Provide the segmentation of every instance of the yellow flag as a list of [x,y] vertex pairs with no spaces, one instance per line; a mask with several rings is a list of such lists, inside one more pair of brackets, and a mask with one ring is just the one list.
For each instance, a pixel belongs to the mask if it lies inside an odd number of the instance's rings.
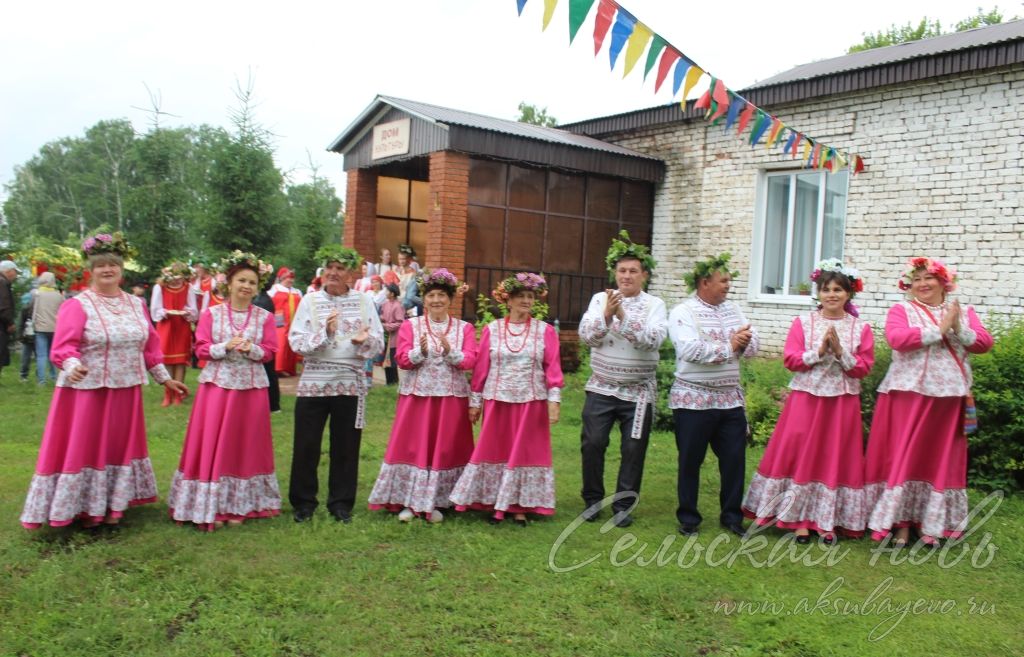
[[546,30],[554,13],[558,0],[544,0],[544,10],[542,31]]
[[809,141],[805,140],[803,144],[803,149],[802,158],[801,158],[803,162],[806,162],[810,154],[811,148]]
[[685,104],[686,99],[690,91],[704,73],[704,71],[694,64],[688,70],[685,77],[684,86],[682,97],[682,102]]
[[632,33],[627,41],[625,67],[623,79],[628,75],[642,54],[653,34],[651,30],[644,24],[637,22]]

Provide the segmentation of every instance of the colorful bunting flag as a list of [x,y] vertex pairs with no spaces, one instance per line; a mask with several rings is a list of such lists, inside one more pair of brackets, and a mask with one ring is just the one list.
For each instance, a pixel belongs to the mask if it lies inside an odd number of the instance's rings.
[[614,18],[617,6],[613,0],[599,0],[599,3],[594,28],[594,33],[595,57],[597,56],[609,29]]
[[544,10],[542,31],[546,30],[554,13],[558,0],[544,0]]
[[746,106],[740,116],[739,125],[737,129],[737,135],[742,134],[754,115],[757,109],[753,104],[743,101]]
[[700,78],[704,75],[705,71],[691,62],[690,68],[687,72],[682,96],[682,102],[685,103],[690,91],[696,84]]
[[727,131],[737,120],[741,111],[747,104],[730,92],[731,100],[726,120],[724,131]]
[[527,1],[528,0],[517,0],[517,4],[518,14],[519,15],[521,16],[523,9]]
[[620,7],[617,7],[617,12],[614,23],[612,27],[612,39],[609,50],[610,68],[614,69],[616,61],[626,41],[633,32],[637,22],[636,18]]
[[667,45],[664,50],[658,66],[658,70],[655,85],[655,93],[659,89],[672,66],[682,55],[677,50]]
[[713,81],[713,90],[712,97],[715,103],[716,107],[712,108],[712,115],[710,119],[713,124],[719,118],[727,112],[730,104],[730,96],[724,83],[720,80]]
[[659,35],[654,34],[650,49],[649,47],[643,78],[645,82],[647,77],[653,67],[658,57],[665,48],[666,44],[665,40]]
[[[789,137],[784,148],[783,153],[788,154],[794,149],[798,133],[790,131]],[[795,150],[794,153],[795,156]]]
[[773,118],[766,114],[762,110],[758,109],[757,111],[758,117],[754,127],[751,132],[750,143],[751,147],[755,147],[763,135],[772,125]]
[[626,49],[626,60],[623,78],[628,76],[646,47],[651,38],[653,33],[647,26],[640,22],[637,22],[632,33],[627,40]]
[[570,46],[575,37],[590,11],[595,0],[570,0],[569,5]]
[[796,139],[792,147],[791,153],[791,157],[795,159],[797,154],[797,150],[800,145],[803,138],[803,133],[796,133]]

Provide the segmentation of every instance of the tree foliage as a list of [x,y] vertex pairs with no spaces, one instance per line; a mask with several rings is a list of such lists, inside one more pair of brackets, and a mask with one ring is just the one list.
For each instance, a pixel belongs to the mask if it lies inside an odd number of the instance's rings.
[[[873,34],[863,33],[863,43],[853,45],[848,49],[848,53],[852,53],[939,36],[950,32],[943,32],[940,21],[924,17],[918,24],[908,23],[902,26],[892,25],[887,29],[879,31]],[[958,32],[983,26],[997,24],[1003,22],[1003,16],[997,7],[987,12],[979,7],[975,15],[957,22],[952,32]]]
[[548,115],[546,107],[538,109],[535,105],[527,103],[524,101],[519,103],[518,107],[520,114],[516,121],[546,127],[555,127],[557,124],[557,120],[554,116]]

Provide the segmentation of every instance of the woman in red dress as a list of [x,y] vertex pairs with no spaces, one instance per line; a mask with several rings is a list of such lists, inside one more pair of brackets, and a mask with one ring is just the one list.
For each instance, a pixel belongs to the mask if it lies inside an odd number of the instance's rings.
[[[191,269],[184,263],[175,261],[163,269],[161,278],[153,289],[150,308],[164,356],[164,363],[173,379],[183,383],[191,354],[192,331],[191,324],[198,320],[198,305],[194,291],[187,282],[191,274]],[[173,395],[170,389],[165,388],[165,395],[162,405],[181,404],[181,397]]]
[[301,291],[293,287],[295,276],[293,271],[286,267],[281,267],[277,274],[277,281],[269,293],[273,301],[275,309],[275,322],[278,338],[278,349],[275,360],[275,369],[279,377],[295,376],[297,372],[298,357],[288,344],[288,334],[295,312],[302,297]]

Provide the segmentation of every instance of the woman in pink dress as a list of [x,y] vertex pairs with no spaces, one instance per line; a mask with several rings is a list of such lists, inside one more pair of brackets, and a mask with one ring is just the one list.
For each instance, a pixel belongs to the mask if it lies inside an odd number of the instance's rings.
[[441,268],[427,273],[417,281],[427,313],[400,324],[394,356],[398,366],[407,372],[401,381],[395,417],[384,462],[369,498],[369,508],[398,512],[399,520],[406,522],[418,514],[434,524],[443,520],[441,509],[451,507],[450,495],[473,451],[473,433],[468,413],[469,385],[466,374],[477,362],[477,350],[474,325],[451,316],[449,310],[459,285],[457,278],[446,269]]
[[146,442],[141,386],[146,380],[147,371],[176,398],[188,394],[187,386],[171,378],[163,364],[160,343],[142,299],[124,293],[119,287],[123,272],[123,259],[131,250],[120,233],[102,234],[86,239],[82,248],[88,262],[90,287],[59,307],[50,360],[61,370],[53,396],[35,471],[21,517],[22,525],[31,530],[45,524],[62,527],[77,519],[86,527],[117,524],[128,507],[156,501],[157,490]]
[[819,533],[826,544],[834,543],[837,531],[849,537],[861,537],[867,520],[863,484],[863,435],[860,398],[860,380],[868,374],[874,362],[872,329],[859,317],[850,299],[863,288],[859,273],[835,258],[818,263],[810,279],[817,285],[819,309],[793,319],[784,350],[784,364],[794,374],[782,413],[743,502],[743,513],[760,525],[774,524],[780,528],[794,530],[797,543],[808,543],[811,530]]
[[558,335],[550,325],[531,317],[534,301],[547,295],[547,285],[543,277],[532,273],[520,273],[502,281],[493,292],[494,299],[508,307],[508,315],[489,324],[482,332],[478,358],[472,378],[469,417],[474,424],[480,417],[483,402],[483,419],[477,445],[451,496],[457,510],[473,509],[492,511],[492,522],[500,522],[510,512],[517,524],[526,525],[526,514],[553,515],[555,502],[550,425],[558,421],[561,389],[564,385],[560,362]]
[[878,389],[879,394],[869,436],[865,480],[869,513],[868,524],[874,539],[881,540],[891,533],[894,546],[907,545],[911,527],[918,533],[923,544],[936,546],[940,537],[959,537],[966,528],[968,503],[966,494],[967,440],[964,429],[964,411],[973,380],[967,353],[983,353],[992,348],[993,340],[971,307],[962,310],[957,301],[946,298],[956,287],[956,272],[938,260],[921,257],[911,259],[898,287],[910,293],[910,299],[895,304],[888,313],[884,335],[893,350],[891,365]]
[[201,315],[196,334],[196,355],[209,363],[202,370],[178,468],[173,478],[168,503],[171,517],[178,522],[192,522],[199,528],[211,531],[225,523],[238,524],[249,518],[277,516],[280,512],[281,500],[274,465],[267,378],[263,363],[272,361],[278,347],[274,315],[252,303],[269,274],[255,255],[236,251],[221,264],[227,286],[226,301],[209,309]]

